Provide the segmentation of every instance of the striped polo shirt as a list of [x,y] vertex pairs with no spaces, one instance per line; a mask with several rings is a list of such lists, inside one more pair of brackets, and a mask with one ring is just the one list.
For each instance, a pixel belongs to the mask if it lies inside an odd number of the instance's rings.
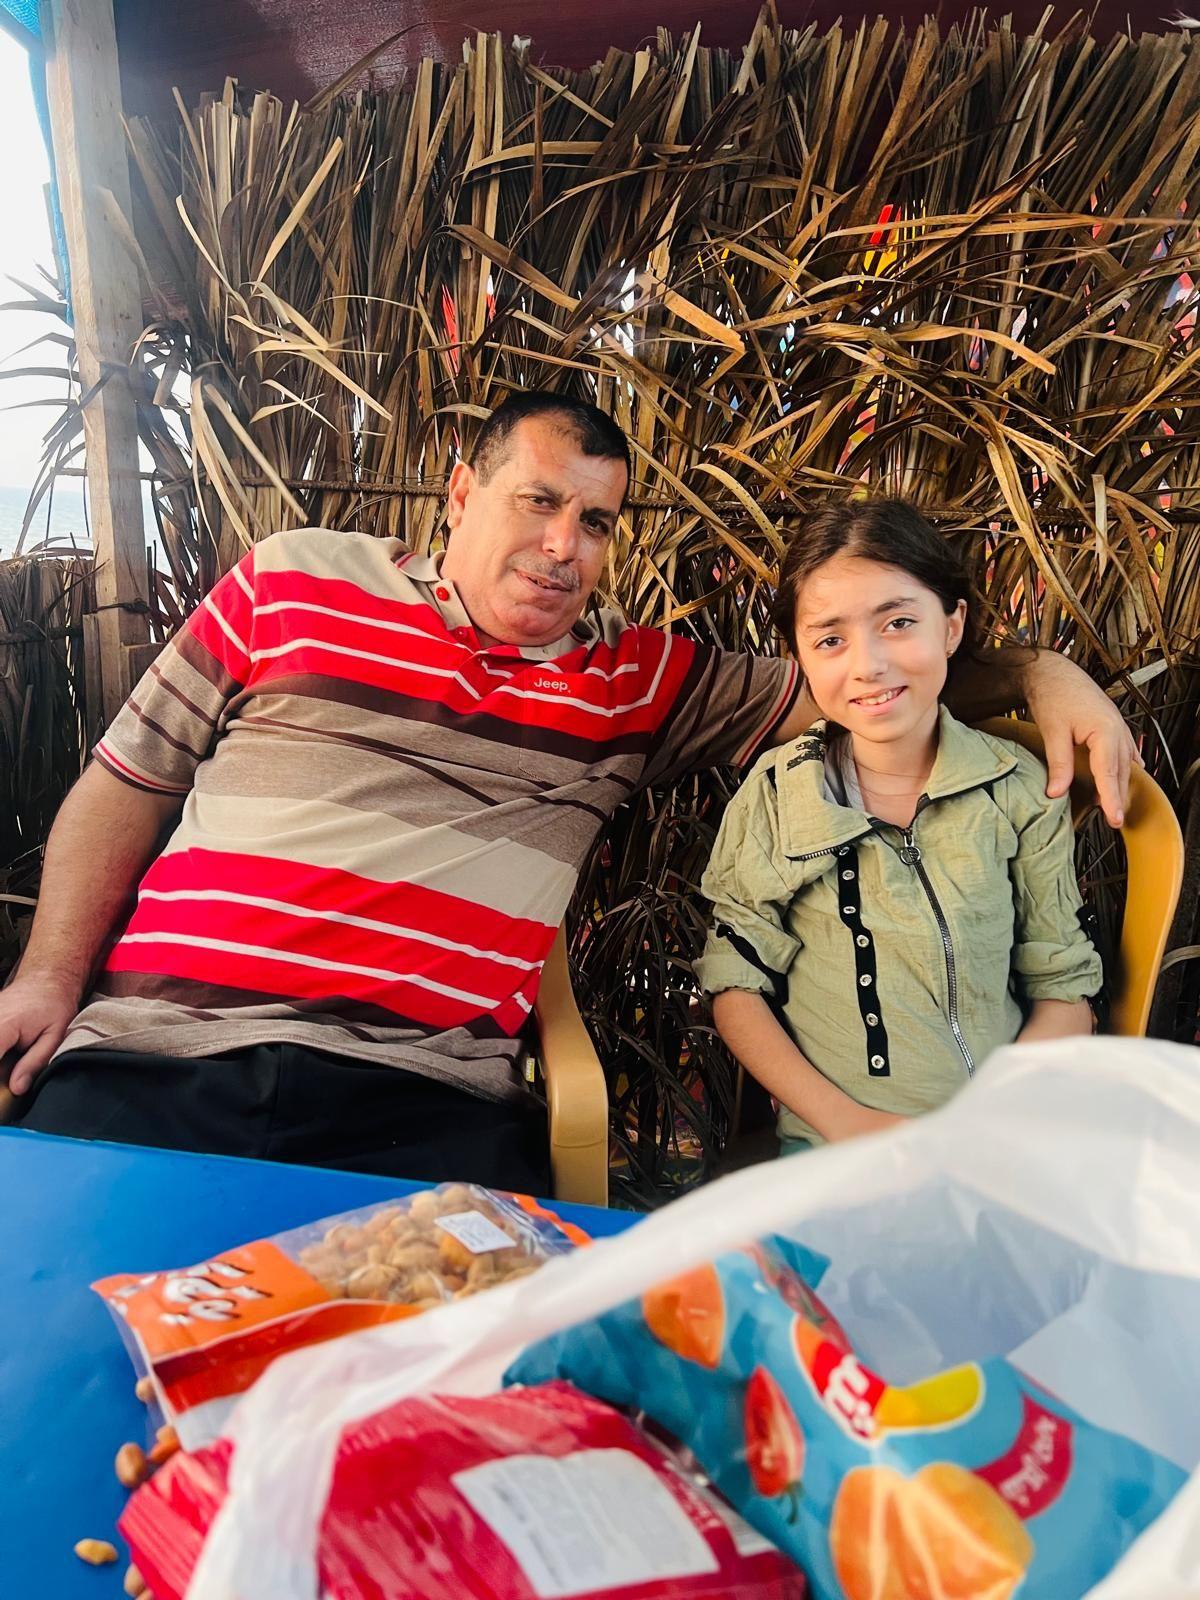
[[776,660],[730,654],[599,611],[549,646],[482,646],[454,589],[431,558],[414,556],[400,542],[315,528],[277,533],[253,548],[215,587],[146,674],[94,752],[111,774],[140,790],[186,797],[177,827],[140,883],[135,907],[60,1049],[101,1047],[195,1058],[277,1040],[404,1067],[500,1099],[523,1092],[513,1067],[547,954],[590,846],[605,821],[638,787],[754,755],[789,709],[798,686],[794,667]]

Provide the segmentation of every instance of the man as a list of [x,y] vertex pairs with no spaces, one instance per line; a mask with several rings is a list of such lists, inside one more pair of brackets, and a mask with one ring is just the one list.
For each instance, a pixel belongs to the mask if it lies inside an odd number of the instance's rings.
[[[766,743],[794,737],[814,715],[790,662],[725,654],[588,608],[630,480],[628,444],[609,417],[589,406],[533,391],[501,405],[449,479],[449,546],[439,564],[390,541],[310,529],[277,534],[257,546],[216,587],[139,684],[61,809],[47,846],[40,909],[18,974],[0,998],[0,1056],[9,1051],[25,1126],[52,1132],[546,1190],[545,1117],[513,1066],[547,952],[595,833],[634,789],[710,764],[747,761]],[[1133,747],[1117,714],[1077,668],[1048,655],[990,665],[992,699],[1029,700],[1047,736],[1056,791],[1069,780],[1072,741],[1088,743],[1109,818],[1117,821]],[[136,886],[138,902],[117,941],[104,953]]]

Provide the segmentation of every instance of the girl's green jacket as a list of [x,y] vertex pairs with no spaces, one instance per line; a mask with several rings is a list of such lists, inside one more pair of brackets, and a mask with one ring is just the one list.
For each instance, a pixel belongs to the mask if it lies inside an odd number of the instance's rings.
[[[799,739],[761,757],[727,811],[701,889],[714,906],[709,936],[696,973],[706,993],[737,989],[761,992],[806,1058],[860,1104],[909,1116],[943,1104],[997,1047],[1015,1040],[1030,1002],[1039,999],[1076,1001],[1096,995],[1103,981],[1100,959],[1081,927],[1068,802],[1046,799],[1046,769],[1024,749],[961,724],[941,708],[937,758],[911,828],[906,831],[830,799],[825,774],[829,732],[820,721]],[[784,1139],[821,1142],[816,1130],[785,1109],[779,1125]]]

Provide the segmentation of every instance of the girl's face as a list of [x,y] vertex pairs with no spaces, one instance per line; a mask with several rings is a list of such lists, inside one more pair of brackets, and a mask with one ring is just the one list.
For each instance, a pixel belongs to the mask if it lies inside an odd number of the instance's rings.
[[796,606],[797,655],[813,698],[825,717],[840,724],[857,738],[886,743],[931,734],[936,724],[938,701],[946,680],[948,661],[961,642],[967,614],[964,600],[947,616],[937,594],[899,568],[843,553],[828,560],[804,581]]

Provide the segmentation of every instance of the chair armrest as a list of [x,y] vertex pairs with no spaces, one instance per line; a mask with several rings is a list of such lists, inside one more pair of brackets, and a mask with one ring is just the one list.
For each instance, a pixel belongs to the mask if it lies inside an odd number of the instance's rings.
[[608,1201],[609,1116],[607,1089],[603,1069],[576,1006],[569,975],[564,934],[560,927],[545,963],[534,1011],[538,1055],[547,1095],[554,1197],[568,1202],[606,1206]]
[[17,1099],[8,1087],[11,1072],[19,1057],[19,1051],[15,1050],[0,1055],[0,1127],[15,1121],[17,1111]]

